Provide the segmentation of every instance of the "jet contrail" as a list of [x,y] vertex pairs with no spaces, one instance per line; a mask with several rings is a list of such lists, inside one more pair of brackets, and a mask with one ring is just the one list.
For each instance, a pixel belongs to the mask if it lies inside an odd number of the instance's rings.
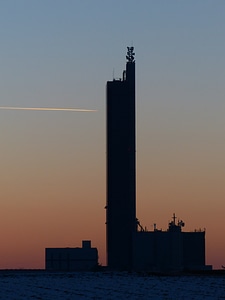
[[5,110],[24,110],[41,111],[62,111],[79,112],[96,112],[97,110],[84,109],[70,108],[56,108],[34,107],[7,107],[3,106],[5,107],[0,107],[0,109]]

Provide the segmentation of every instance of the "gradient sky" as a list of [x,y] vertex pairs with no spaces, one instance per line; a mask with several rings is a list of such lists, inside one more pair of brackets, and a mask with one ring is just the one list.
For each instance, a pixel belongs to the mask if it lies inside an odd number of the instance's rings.
[[114,77],[121,77],[126,61],[126,47],[134,44],[136,57],[137,135],[137,216],[143,225],[152,231],[154,222],[158,227],[166,230],[168,222],[174,212],[186,223],[185,231],[206,228],[206,251],[207,263],[219,269],[225,262],[224,218],[225,214],[225,66],[225,2],[221,0],[169,0],[116,1],[100,0],[0,0],[0,106],[33,107],[66,107],[97,109],[97,112],[13,111],[0,110],[1,169],[0,176],[0,234],[1,238],[0,257],[0,268],[44,268],[44,247],[80,247],[82,239],[92,239],[92,245],[99,249],[100,263],[105,264],[105,227],[106,177],[105,96],[106,82]]

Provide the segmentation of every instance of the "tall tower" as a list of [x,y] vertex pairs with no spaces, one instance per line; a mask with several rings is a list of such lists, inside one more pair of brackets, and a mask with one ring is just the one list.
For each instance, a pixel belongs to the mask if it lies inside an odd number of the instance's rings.
[[123,73],[123,78],[119,80],[108,81],[107,84],[107,187],[106,220],[107,228],[106,232],[107,236],[107,254],[108,266],[113,269],[128,270],[132,269],[133,243],[133,236],[136,230],[136,164],[135,141],[135,64],[133,47],[127,47],[127,57],[126,69]]

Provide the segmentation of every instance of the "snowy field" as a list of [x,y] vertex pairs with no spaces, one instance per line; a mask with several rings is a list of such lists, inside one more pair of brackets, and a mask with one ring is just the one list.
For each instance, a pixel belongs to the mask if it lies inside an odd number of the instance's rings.
[[27,299],[39,299],[48,300],[52,299],[56,300],[61,299],[69,300],[74,299],[199,299],[225,299],[225,276],[146,276],[138,274],[104,272],[70,273],[53,273],[41,271],[0,271],[0,299],[8,299],[12,300]]

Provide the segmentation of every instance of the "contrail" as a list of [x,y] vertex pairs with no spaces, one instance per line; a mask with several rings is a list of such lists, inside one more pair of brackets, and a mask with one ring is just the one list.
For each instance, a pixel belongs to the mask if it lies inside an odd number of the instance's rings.
[[84,109],[70,108],[56,108],[34,107],[7,107],[3,106],[5,107],[0,107],[1,110],[24,110],[41,111],[62,111],[79,112],[96,112],[97,110]]

